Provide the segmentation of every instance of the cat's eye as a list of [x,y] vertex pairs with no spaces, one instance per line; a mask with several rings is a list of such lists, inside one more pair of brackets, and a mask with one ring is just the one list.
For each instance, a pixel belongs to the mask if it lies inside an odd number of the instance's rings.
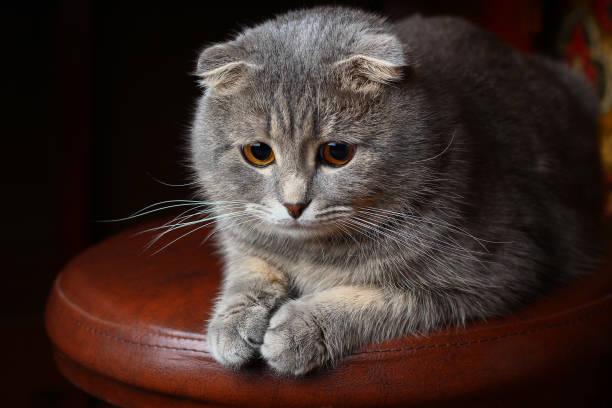
[[331,166],[338,167],[346,165],[353,157],[355,152],[355,146],[340,142],[329,142],[322,145],[319,149],[319,156],[321,161],[326,164]]
[[274,153],[271,147],[264,143],[258,142],[253,143],[242,146],[242,153],[246,161],[250,164],[257,167],[265,167],[273,163],[275,159]]

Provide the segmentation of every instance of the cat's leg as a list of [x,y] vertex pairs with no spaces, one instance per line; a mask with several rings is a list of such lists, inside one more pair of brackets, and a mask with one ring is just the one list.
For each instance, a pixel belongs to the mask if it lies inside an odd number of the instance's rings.
[[214,358],[222,364],[234,368],[238,368],[256,356],[269,322],[270,316],[287,297],[287,281],[284,275],[261,259],[253,257],[242,257],[230,261],[225,272],[225,280],[222,292],[214,308],[213,316],[208,324],[207,334],[209,347]]
[[260,351],[267,362],[274,370],[282,374],[301,375],[321,366],[332,364],[358,347],[396,337],[418,330],[435,321],[434,310],[417,310],[416,299],[410,293],[372,288],[342,286],[319,292],[286,302],[272,317]]

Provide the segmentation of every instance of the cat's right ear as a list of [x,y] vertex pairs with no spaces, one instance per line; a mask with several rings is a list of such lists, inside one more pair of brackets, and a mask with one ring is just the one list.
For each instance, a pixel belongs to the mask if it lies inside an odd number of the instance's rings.
[[401,42],[392,34],[365,34],[355,43],[352,55],[334,64],[334,69],[339,78],[342,88],[355,92],[367,94],[376,94],[386,86],[401,80],[407,67]]
[[234,93],[240,89],[245,85],[248,72],[253,66],[244,60],[244,56],[240,48],[230,42],[211,46],[203,50],[198,59],[195,75],[199,77],[201,85],[213,92],[219,95],[226,95]]

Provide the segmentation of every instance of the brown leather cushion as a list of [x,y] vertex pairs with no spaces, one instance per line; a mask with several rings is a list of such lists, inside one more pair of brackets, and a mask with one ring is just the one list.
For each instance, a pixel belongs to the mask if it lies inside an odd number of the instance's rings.
[[[541,403],[568,405],[612,402],[608,384],[612,368],[612,275],[608,266],[595,274],[557,290],[508,318],[476,323],[464,329],[448,330],[425,337],[408,337],[368,347],[349,357],[336,368],[298,379],[275,377],[262,363],[234,373],[213,362],[206,345],[205,326],[220,281],[220,266],[210,243],[200,246],[203,233],[193,233],[156,255],[143,251],[152,234],[133,235],[145,225],[112,238],[86,251],[70,263],[58,277],[50,295],[47,311],[47,331],[57,350],[57,360],[63,373],[81,388],[110,402],[126,406],[260,406],[297,407],[324,406],[441,405],[463,403],[474,405]],[[179,237],[178,233],[164,241]]]

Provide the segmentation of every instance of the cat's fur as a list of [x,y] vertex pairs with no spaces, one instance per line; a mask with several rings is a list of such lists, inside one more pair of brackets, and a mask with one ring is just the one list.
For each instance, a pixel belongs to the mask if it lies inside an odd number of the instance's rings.
[[[196,70],[206,88],[197,109],[192,136],[193,167],[208,199],[217,203],[219,243],[226,262],[223,288],[207,328],[212,355],[225,366],[239,367],[260,355],[277,372],[298,375],[332,362],[369,343],[507,313],[563,280],[594,263],[601,203],[600,170],[596,133],[597,101],[588,84],[567,68],[544,59],[519,54],[489,34],[460,19],[446,17],[424,18],[417,16],[392,24],[377,16],[346,8],[320,8],[291,12],[244,31],[231,41],[204,49]],[[357,145],[355,156],[345,167],[332,168],[316,162],[316,151],[323,141],[343,141]],[[257,141],[266,142],[274,148],[277,162],[263,169],[248,165],[240,154],[240,145]],[[317,224],[308,229],[289,228],[291,220],[282,202],[312,201],[297,222]]]

